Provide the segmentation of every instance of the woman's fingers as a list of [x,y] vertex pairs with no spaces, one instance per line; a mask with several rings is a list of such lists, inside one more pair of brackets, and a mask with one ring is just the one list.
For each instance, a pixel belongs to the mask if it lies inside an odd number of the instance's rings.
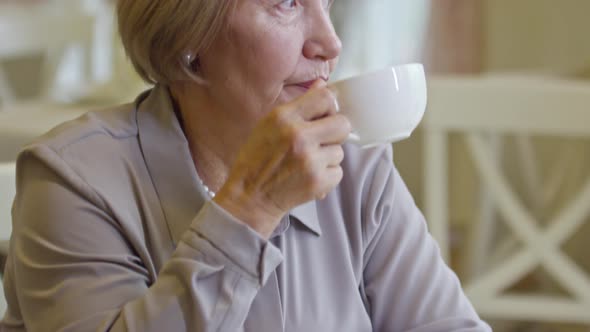
[[341,144],[346,140],[352,129],[349,121],[343,114],[332,114],[316,120],[308,122],[309,135],[321,145]]
[[311,198],[319,198],[324,196],[334,188],[340,181],[342,177],[342,170],[340,165],[344,158],[344,152],[342,146],[338,144],[322,146],[311,149],[306,159],[301,160],[300,168],[304,177]]
[[322,185],[322,187],[317,190],[316,196],[315,194],[316,199],[323,199],[332,189],[338,185],[342,179],[343,175],[343,169],[339,166],[332,166],[326,168],[324,174]]
[[329,115],[334,114],[338,112],[338,105],[336,99],[335,93],[326,87],[322,87],[314,88],[315,85],[304,95],[289,104],[298,115],[305,121],[311,121]]
[[320,81],[316,81],[309,91],[304,95],[290,103],[282,106],[283,120],[288,120],[292,123],[301,121],[306,123],[302,126],[298,126],[298,130],[306,130],[305,135],[309,135],[309,139],[317,141],[318,145],[341,144],[346,139],[351,131],[351,125],[347,118],[343,115],[338,113],[338,104],[336,98],[335,93],[325,86],[321,86]]
[[286,211],[309,200],[322,198],[341,182],[343,170],[340,165],[344,157],[344,153],[340,144],[344,141],[350,132],[350,124],[344,116],[338,113],[334,94],[321,82],[317,82],[306,94],[296,100],[278,107],[260,121],[242,148],[235,161],[227,181],[215,197],[217,203],[267,238]]
[[320,152],[322,155],[322,162],[325,167],[335,167],[340,165],[344,158],[344,152],[342,146],[338,144],[333,144],[335,145],[331,145],[320,147]]
[[315,196],[318,199],[322,199],[332,190],[336,187],[343,177],[343,171],[340,165],[344,158],[344,152],[342,146],[338,144],[333,144],[335,145],[324,146],[320,148],[320,152],[323,156],[322,175],[321,177],[322,181],[321,185],[318,187]]
[[344,157],[344,153],[341,145],[351,132],[351,124],[345,116],[337,113],[337,106],[333,92],[326,88],[312,88],[306,95],[285,106],[287,111],[299,116],[288,116],[290,130],[285,131],[290,137],[293,154],[300,162],[299,167],[307,177],[309,185],[308,189],[312,197],[319,198],[323,197],[337,185],[342,177],[342,170],[340,165]]

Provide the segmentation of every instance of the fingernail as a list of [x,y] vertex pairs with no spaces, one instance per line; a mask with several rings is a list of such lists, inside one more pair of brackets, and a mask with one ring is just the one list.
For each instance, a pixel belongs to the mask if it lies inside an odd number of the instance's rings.
[[338,89],[336,87],[332,86],[328,86],[328,90],[332,93],[335,99],[338,99],[339,93]]
[[328,87],[328,89],[331,93],[333,96],[334,104],[334,108],[336,112],[339,112],[340,110],[339,102],[338,101],[338,97],[339,93],[337,89],[333,87]]
[[310,88],[311,89],[313,89],[321,87],[325,85],[325,81],[322,79],[316,79]]
[[349,134],[348,139],[352,141],[360,141],[360,136],[354,132],[352,130]]
[[337,99],[336,98],[332,99],[334,100],[334,109],[337,114],[340,110],[340,107]]

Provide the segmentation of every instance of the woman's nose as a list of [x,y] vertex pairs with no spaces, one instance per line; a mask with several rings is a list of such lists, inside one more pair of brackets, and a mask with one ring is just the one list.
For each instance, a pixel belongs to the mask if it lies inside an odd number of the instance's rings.
[[342,44],[334,29],[332,22],[329,15],[329,12],[322,8],[321,11],[310,18],[309,32],[309,36],[304,45],[303,49],[303,53],[306,58],[311,59],[331,60],[339,56],[342,48]]

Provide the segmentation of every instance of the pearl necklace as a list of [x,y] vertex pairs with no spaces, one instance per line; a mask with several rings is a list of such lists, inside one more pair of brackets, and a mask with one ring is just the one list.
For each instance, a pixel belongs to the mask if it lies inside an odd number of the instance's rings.
[[210,198],[214,198],[215,196],[215,192],[213,191],[206,185],[204,183],[201,179],[199,179],[203,187],[206,192],[210,197]]
[[205,191],[209,196],[211,199],[215,197],[216,193],[209,188],[203,181],[197,172],[197,178]]

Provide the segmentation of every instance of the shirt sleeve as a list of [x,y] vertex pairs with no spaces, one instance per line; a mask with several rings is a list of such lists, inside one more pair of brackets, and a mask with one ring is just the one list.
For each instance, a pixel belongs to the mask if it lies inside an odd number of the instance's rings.
[[164,265],[155,281],[151,280],[147,270],[114,218],[108,213],[108,208],[84,181],[69,169],[55,153],[45,151],[37,155],[30,153],[22,155],[18,163],[17,185],[18,189],[14,212],[15,225],[11,247],[13,282],[17,300],[27,331],[237,331],[244,323],[252,301],[268,277],[283,259],[277,248],[213,203],[207,203],[196,217],[179,242],[172,256]]
[[387,149],[382,155],[376,166],[366,199],[365,220],[366,249],[364,254],[363,291],[368,304],[374,331],[411,331],[416,332],[467,331],[491,331],[490,327],[480,319],[463,292],[459,281],[453,271],[449,269],[441,257],[437,244],[428,232],[424,217],[416,206],[407,188],[393,164],[391,150]]

